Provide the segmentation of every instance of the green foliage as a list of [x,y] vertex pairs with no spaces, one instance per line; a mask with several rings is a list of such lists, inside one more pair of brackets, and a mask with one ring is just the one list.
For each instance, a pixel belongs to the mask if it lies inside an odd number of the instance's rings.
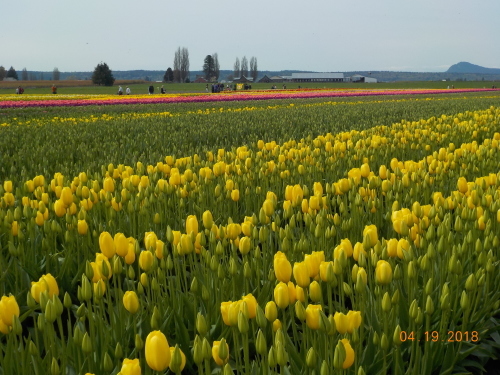
[[18,80],[18,75],[15,69],[11,66],[8,71],[6,75],[7,78],[13,78],[17,80]]
[[106,63],[99,63],[95,68],[92,77],[92,82],[97,85],[112,86],[113,86],[115,79],[113,76],[112,72]]

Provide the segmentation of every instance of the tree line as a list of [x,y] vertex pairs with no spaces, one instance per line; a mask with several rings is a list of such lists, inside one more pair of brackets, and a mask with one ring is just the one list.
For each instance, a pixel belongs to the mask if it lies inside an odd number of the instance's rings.
[[[189,52],[186,47],[178,47],[174,54],[173,68],[169,67],[166,71],[163,77],[163,82],[190,83],[190,69]],[[245,55],[240,61],[237,57],[234,65],[233,76],[229,75],[228,79],[231,80],[242,77],[251,78],[256,81],[258,75],[257,58],[251,56],[249,63]],[[205,78],[208,82],[217,82],[220,77],[220,66],[217,52],[205,57],[203,65],[203,70]],[[106,63],[100,62],[94,69],[91,80],[94,84],[99,85],[112,86],[115,81],[112,71]],[[34,72],[28,72],[26,68],[21,71],[21,80],[12,65],[8,71],[2,66],[0,66],[0,81],[6,78],[11,78],[24,81],[33,80],[44,80],[45,78],[42,71],[39,76]],[[53,70],[51,79],[55,81],[60,80],[60,73],[57,67]]]
[[[26,68],[23,68],[21,72],[21,79],[16,70],[11,66],[8,71],[2,66],[0,66],[0,82],[7,78],[12,78],[16,80],[27,81],[44,80],[45,78],[43,72],[28,72]],[[52,75],[49,79],[56,81],[60,80],[60,73],[57,67],[53,69]]]

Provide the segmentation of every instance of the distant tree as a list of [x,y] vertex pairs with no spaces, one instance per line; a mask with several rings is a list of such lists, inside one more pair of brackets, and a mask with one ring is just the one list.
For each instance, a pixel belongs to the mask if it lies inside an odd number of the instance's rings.
[[219,54],[215,53],[211,56],[213,57],[214,67],[214,72],[215,80],[218,81],[219,81],[220,73],[220,67],[218,59],[218,55]]
[[40,72],[40,80],[43,81],[44,79],[44,73],[42,72]]
[[189,59],[189,53],[187,48],[183,47],[181,51],[180,60],[180,74],[181,82],[189,83],[189,75],[190,71],[189,70],[190,66]]
[[248,61],[246,57],[247,56],[244,56],[241,61],[241,76],[245,76],[246,78],[248,75]]
[[256,82],[258,75],[257,57],[252,57],[250,60],[250,75],[253,79],[254,82]]
[[26,68],[23,68],[21,75],[22,82],[23,81],[27,81],[28,79],[28,73]]
[[163,78],[163,82],[173,82],[174,80],[174,74],[172,68],[169,67],[166,71]]
[[4,67],[2,66],[0,66],[0,81],[2,81],[6,76],[6,71]]
[[56,67],[53,69],[52,80],[56,81],[60,80],[60,73],[57,67]]
[[113,86],[115,79],[113,76],[112,72],[106,63],[101,63],[96,66],[93,73],[92,77],[92,81],[94,84],[108,86]]
[[237,57],[235,62],[234,65],[233,74],[234,72],[234,77],[236,78],[240,77],[241,72],[240,69],[240,61],[238,57]]
[[203,69],[204,74],[207,81],[212,81],[215,77],[215,69],[214,60],[212,56],[211,55],[207,55],[204,60]]
[[181,67],[181,49],[179,46],[177,50],[175,53],[174,57],[174,61],[173,65],[174,67],[173,69],[174,79],[173,81],[178,83],[181,82],[181,73],[180,75]]
[[9,78],[13,78],[17,80],[19,79],[17,73],[15,69],[11,66],[7,73],[6,77]]
[[34,72],[29,72],[29,80],[32,81],[37,80],[36,75]]

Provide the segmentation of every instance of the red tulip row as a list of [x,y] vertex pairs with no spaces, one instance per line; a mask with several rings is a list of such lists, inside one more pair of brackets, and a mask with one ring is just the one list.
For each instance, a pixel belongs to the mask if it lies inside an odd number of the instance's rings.
[[99,99],[79,99],[57,100],[26,100],[16,101],[0,100],[0,108],[48,107],[63,106],[77,106],[131,104],[153,104],[207,102],[217,102],[259,100],[282,99],[286,99],[295,98],[299,99],[333,97],[352,97],[388,95],[427,95],[431,94],[458,93],[496,91],[499,89],[457,89],[452,91],[448,90],[422,89],[419,90],[409,89],[407,90],[360,90],[354,91],[350,90],[292,91],[274,91],[254,93],[247,93],[213,94],[174,97],[170,96],[158,97],[131,97],[133,98],[122,97],[114,99],[105,98]]

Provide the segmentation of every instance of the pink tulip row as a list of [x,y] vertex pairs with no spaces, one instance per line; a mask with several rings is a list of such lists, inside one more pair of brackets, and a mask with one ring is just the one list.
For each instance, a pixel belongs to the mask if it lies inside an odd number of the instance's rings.
[[351,91],[329,90],[313,91],[309,90],[305,91],[279,91],[251,93],[236,93],[193,95],[194,96],[138,97],[131,98],[123,97],[112,99],[84,99],[52,100],[0,101],[0,108],[48,107],[65,106],[117,105],[136,104],[156,104],[179,103],[206,102],[217,102],[240,101],[257,100],[288,99],[295,98],[299,99],[314,98],[345,97],[411,95],[424,95],[435,94],[498,91],[498,89],[461,89],[447,90],[425,89],[409,89],[407,90],[359,90]]

